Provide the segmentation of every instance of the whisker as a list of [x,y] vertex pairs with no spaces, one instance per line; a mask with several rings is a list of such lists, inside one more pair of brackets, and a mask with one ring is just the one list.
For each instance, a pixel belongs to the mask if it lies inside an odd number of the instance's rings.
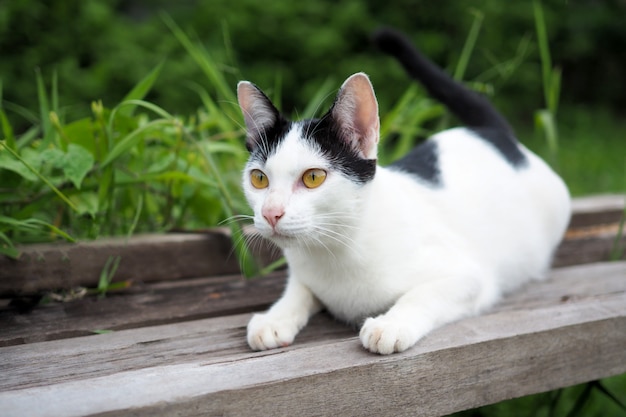
[[237,222],[241,220],[254,220],[254,216],[250,215],[241,214],[237,215],[234,215],[227,218],[219,222],[218,225],[219,226],[230,224]]
[[338,260],[335,254],[320,238],[313,235],[307,235],[306,237],[311,240],[318,245],[323,247],[333,258],[336,263]]
[[[320,235],[326,238],[334,241],[347,249],[354,255],[360,258],[360,252],[356,248],[356,242],[351,238],[339,232],[329,229],[317,226],[313,229]],[[322,243],[318,237],[318,241],[330,252],[330,250],[327,245]]]

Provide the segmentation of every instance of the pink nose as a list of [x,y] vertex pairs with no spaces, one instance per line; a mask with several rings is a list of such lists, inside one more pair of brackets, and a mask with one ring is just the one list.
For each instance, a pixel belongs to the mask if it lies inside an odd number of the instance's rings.
[[280,219],[284,216],[285,212],[283,207],[264,207],[262,210],[262,215],[270,225],[274,228]]

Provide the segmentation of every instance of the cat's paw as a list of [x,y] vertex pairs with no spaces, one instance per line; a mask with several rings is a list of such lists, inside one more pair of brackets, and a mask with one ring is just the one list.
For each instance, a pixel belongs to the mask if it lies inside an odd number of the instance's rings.
[[364,347],[371,352],[382,354],[390,354],[396,352],[402,352],[414,345],[420,337],[411,324],[401,320],[388,318],[383,315],[375,318],[368,318],[363,325],[360,332],[360,339]]
[[250,321],[247,327],[247,340],[250,347],[254,350],[265,350],[288,346],[292,344],[299,329],[295,322],[289,318],[273,317],[266,313],[262,314],[255,314]]

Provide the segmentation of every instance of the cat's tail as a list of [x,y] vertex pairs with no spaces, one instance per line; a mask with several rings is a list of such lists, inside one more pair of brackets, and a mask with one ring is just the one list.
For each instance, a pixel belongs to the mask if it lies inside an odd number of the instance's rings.
[[442,103],[464,124],[471,128],[491,128],[512,133],[512,129],[506,120],[485,97],[469,89],[452,78],[420,53],[406,36],[390,28],[382,28],[374,33],[373,38],[376,45],[384,52],[396,58],[403,66],[409,75],[424,85],[429,94]]

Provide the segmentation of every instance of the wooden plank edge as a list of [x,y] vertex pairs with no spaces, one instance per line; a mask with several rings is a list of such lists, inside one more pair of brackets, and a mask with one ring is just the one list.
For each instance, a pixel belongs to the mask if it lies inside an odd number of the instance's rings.
[[594,195],[583,197],[577,197],[572,200],[572,209],[573,215],[570,223],[570,227],[575,228],[601,224],[614,223],[619,222],[624,213],[626,205],[626,194],[606,194],[602,195]]
[[[22,255],[18,261],[0,255],[0,296],[30,295],[45,291],[97,286],[101,274],[108,260],[119,256],[121,260],[113,281],[154,282],[198,277],[215,276],[240,273],[239,265],[234,252],[229,234],[221,228],[202,233],[180,233],[153,235],[137,235],[128,239],[116,238],[104,238],[96,241],[73,244],[62,243],[30,245],[22,248]],[[254,255],[265,265],[277,259],[279,253],[270,246],[255,246]]]
[[281,415],[302,416],[325,415],[359,416],[398,415],[440,415],[626,372],[626,293],[622,291],[529,310],[503,311],[463,320],[435,331],[406,353],[382,357],[366,353],[354,337],[321,345],[299,345],[268,352],[250,353],[243,358],[208,364],[199,357],[196,362],[152,367],[46,386],[0,392],[0,406],[5,416],[100,415],[164,416],[173,415]]
[[247,280],[238,275],[170,281],[145,284],[137,288],[131,288],[121,295],[110,295],[104,298],[95,300],[91,297],[64,303],[53,303],[38,307],[26,315],[13,310],[0,311],[0,347],[25,344],[92,335],[96,329],[111,331],[115,331],[230,315],[254,311],[264,310],[279,297],[284,288],[285,277],[283,271],[278,271],[261,279]]
[[[626,230],[620,238],[617,237],[617,233],[603,233],[587,234],[580,237],[572,237],[564,239],[557,249],[552,262],[552,267],[555,268],[585,264],[597,262],[626,260]],[[614,229],[617,230],[617,224]]]

